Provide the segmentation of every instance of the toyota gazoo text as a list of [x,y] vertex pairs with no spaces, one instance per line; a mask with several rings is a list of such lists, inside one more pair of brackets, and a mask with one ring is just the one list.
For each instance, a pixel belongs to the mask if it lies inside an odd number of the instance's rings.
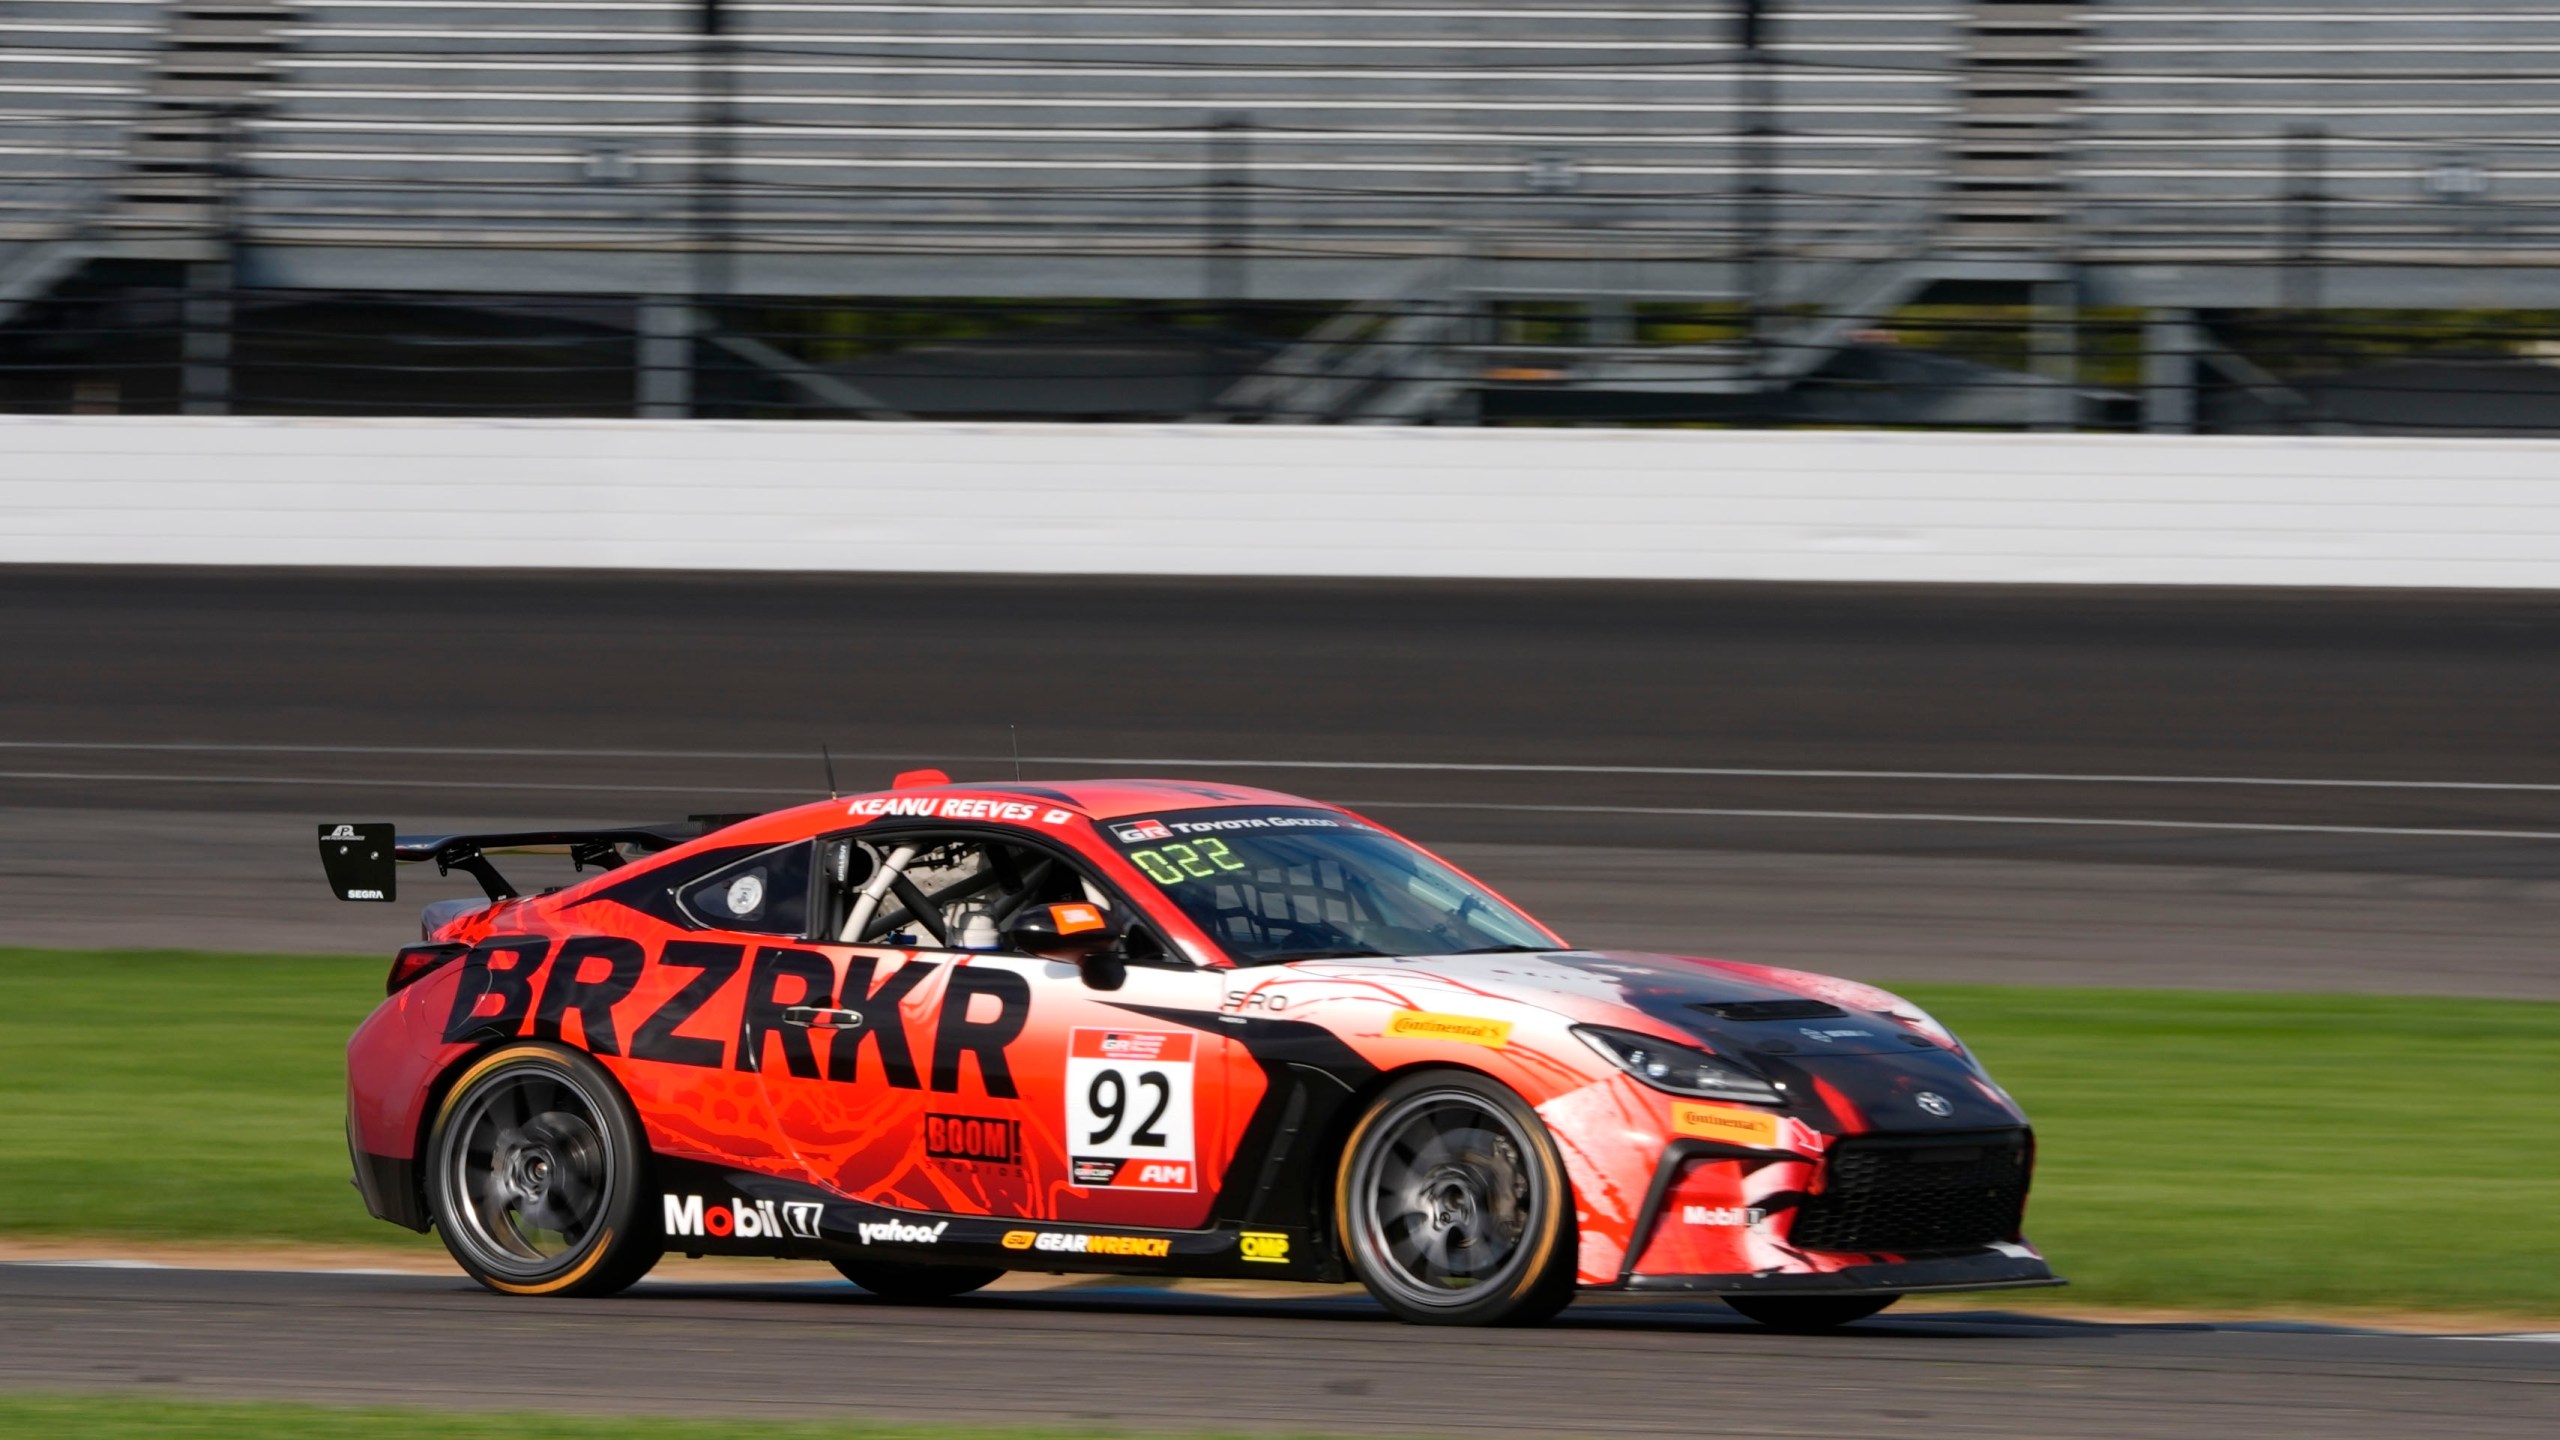
[[[1709,1294],[1775,1326],[1838,1325],[1913,1293],[2059,1284],[2019,1231],[2035,1152],[2025,1116],[1951,1032],[1910,1002],[1864,984],[1751,964],[1574,948],[1477,882],[1381,826],[1338,808],[1248,787],[1146,780],[958,785],[923,771],[892,791],[704,825],[402,837],[382,824],[322,824],[319,848],[342,898],[392,899],[401,860],[474,874],[491,899],[428,906],[425,940],[393,961],[389,997],[351,1040],[349,1135],[360,1190],[374,1215],[440,1236],[470,1275],[511,1294],[602,1294],[631,1284],[667,1250],[819,1259],[893,1301],[954,1297],[1014,1269],[1361,1282],[1399,1317],[1443,1324],[1539,1319],[1586,1290]],[[561,849],[602,872],[537,898],[517,895],[492,857],[531,848]]]

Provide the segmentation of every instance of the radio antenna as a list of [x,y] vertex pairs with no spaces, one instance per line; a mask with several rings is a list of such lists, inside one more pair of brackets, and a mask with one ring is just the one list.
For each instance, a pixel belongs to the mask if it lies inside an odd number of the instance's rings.
[[821,749],[828,787],[830,799],[840,798],[831,756],[828,747],[822,742]]
[[1023,778],[1017,727],[1009,721],[1008,731],[1011,747],[1016,780],[1019,784]]

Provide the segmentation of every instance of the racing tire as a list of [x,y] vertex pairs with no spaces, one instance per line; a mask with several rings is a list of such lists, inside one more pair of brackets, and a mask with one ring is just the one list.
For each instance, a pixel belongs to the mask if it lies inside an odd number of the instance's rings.
[[1893,1305],[1898,1297],[1748,1296],[1725,1296],[1725,1304],[1749,1319],[1768,1328],[1796,1334],[1829,1330],[1872,1316]]
[[508,1043],[473,1059],[449,1087],[429,1132],[427,1197],[441,1240],[463,1270],[488,1289],[512,1295],[600,1296],[622,1291],[646,1274],[663,1254],[663,1236],[647,1211],[649,1154],[636,1115],[617,1084],[595,1060],[567,1046],[540,1042]]
[[1364,1113],[1344,1145],[1334,1207],[1343,1251],[1371,1295],[1398,1318],[1411,1323],[1454,1325],[1536,1324],[1551,1318],[1574,1299],[1578,1254],[1572,1193],[1560,1153],[1537,1114],[1508,1088],[1473,1072],[1432,1070],[1392,1083]]
[[939,1302],[977,1291],[1008,1273],[1001,1268],[880,1261],[838,1260],[831,1262],[843,1277],[876,1297],[896,1303],[926,1304]]

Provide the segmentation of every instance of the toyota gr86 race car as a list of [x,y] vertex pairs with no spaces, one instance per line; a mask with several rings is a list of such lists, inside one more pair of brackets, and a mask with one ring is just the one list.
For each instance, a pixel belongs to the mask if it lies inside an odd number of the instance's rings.
[[[1481,1324],[1550,1316],[1582,1290],[1707,1293],[1766,1323],[1807,1328],[1854,1320],[1911,1293],[2059,1284],[2019,1231],[2035,1150],[2025,1116],[1953,1034],[1913,1004],[1864,984],[1757,965],[1575,948],[1452,865],[1350,811],[1254,788],[1149,780],[957,785],[923,771],[893,790],[715,825],[399,837],[385,824],[321,825],[321,854],[341,898],[390,900],[403,859],[474,874],[490,899],[428,906],[425,943],[398,952],[385,1001],[350,1042],[349,1136],[359,1189],[373,1215],[440,1236],[467,1273],[508,1294],[604,1294],[632,1284],[666,1251],[818,1259],[893,1301],[955,1297],[1013,1270],[1360,1281],[1398,1317]],[[547,845],[603,872],[537,897],[518,896],[490,855]]]

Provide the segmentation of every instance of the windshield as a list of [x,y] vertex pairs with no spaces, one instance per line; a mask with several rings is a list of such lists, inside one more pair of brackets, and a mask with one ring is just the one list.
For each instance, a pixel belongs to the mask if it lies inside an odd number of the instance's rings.
[[1108,821],[1101,826],[1130,861],[1240,965],[1267,964],[1297,959],[1554,949],[1557,943],[1520,913],[1414,847],[1336,812],[1254,807],[1184,811],[1170,817]]

